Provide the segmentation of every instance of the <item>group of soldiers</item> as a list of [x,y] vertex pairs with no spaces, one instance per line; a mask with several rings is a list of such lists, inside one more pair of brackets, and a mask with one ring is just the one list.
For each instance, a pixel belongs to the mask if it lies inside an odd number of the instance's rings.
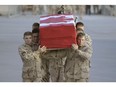
[[23,64],[22,74],[23,82],[89,82],[90,62],[92,54],[92,41],[90,36],[84,32],[84,30],[85,28],[83,23],[81,22],[77,22],[75,27],[76,31],[76,39],[78,44],[72,44],[71,48],[60,49],[56,50],[48,50],[45,46],[41,47],[40,42],[38,42],[39,38],[39,23],[34,23],[32,27],[32,32],[29,31],[25,32],[23,38],[25,43],[18,48]]

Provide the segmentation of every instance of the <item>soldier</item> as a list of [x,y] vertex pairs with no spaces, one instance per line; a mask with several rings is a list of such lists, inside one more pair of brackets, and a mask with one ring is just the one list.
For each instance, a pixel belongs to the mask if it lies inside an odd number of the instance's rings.
[[31,82],[38,81],[42,81],[42,77],[46,75],[45,74],[43,70],[41,70],[41,66],[39,65],[41,65],[40,54],[41,53],[45,52],[46,48],[44,47],[40,48],[40,46],[38,50],[33,52],[32,49],[32,33],[30,32],[25,32],[24,35],[23,40],[24,38],[25,43],[24,44],[20,46],[18,50],[19,50],[19,53],[21,57],[23,64],[22,74],[23,82]]
[[87,15],[91,15],[91,5],[86,5],[86,13]]
[[39,29],[40,24],[36,22],[34,24],[33,22],[32,29],[32,30],[35,29]]
[[49,69],[50,77],[50,81],[55,82],[64,82],[64,68],[66,57],[66,49],[58,49],[60,50],[56,49],[58,50],[48,50],[43,56],[42,54],[42,58],[44,58],[48,60],[49,62]]
[[79,5],[79,18],[81,21],[85,13],[85,6],[83,5]]
[[58,11],[58,14],[64,14],[64,6],[62,5]]
[[92,55],[92,47],[88,46],[88,44],[86,44],[85,35],[84,33],[79,33],[77,36],[77,41],[78,45],[76,44],[72,44],[72,49],[69,49],[67,56],[67,58],[65,66],[65,81],[68,82],[87,82],[89,78],[90,64],[90,59]]
[[93,5],[94,14],[98,14],[99,10],[99,5]]
[[32,8],[32,13],[33,15],[37,15],[39,13],[39,9],[38,5],[33,5]]
[[39,29],[37,28],[35,29],[33,29],[32,32],[32,50],[35,51],[37,50],[39,46],[39,41],[38,43],[39,39]]
[[[37,28],[33,30],[32,31],[32,42],[33,40],[32,45],[32,51],[37,51],[39,46],[40,46],[39,42],[40,44],[39,39],[39,29]],[[44,71],[45,75],[42,79],[43,82],[48,82],[49,81],[49,77],[48,66],[47,68],[48,61],[46,59],[42,59],[40,58],[41,63],[36,63],[41,65],[38,66],[41,66],[41,70]]]
[[[76,25],[76,30],[77,34],[81,32],[84,32],[84,24],[81,22],[77,22]],[[85,33],[85,35],[86,41],[89,46],[92,46],[92,40],[90,36],[91,35],[89,35]]]

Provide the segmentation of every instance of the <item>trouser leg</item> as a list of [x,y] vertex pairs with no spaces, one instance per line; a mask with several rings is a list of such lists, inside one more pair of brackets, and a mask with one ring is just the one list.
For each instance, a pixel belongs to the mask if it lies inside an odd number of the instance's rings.
[[71,78],[65,77],[65,82],[74,82],[74,78]]
[[83,78],[85,79],[75,79],[75,82],[88,82],[89,81],[88,78]]
[[34,82],[30,79],[23,79],[23,82]]

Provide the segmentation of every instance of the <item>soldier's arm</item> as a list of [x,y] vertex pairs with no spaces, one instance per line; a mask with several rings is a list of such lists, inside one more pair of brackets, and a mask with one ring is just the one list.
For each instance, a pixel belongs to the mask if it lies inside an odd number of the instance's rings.
[[89,46],[92,46],[92,41],[91,37],[87,34],[86,35],[86,41]]
[[27,60],[34,59],[36,55],[39,55],[39,52],[37,51],[34,52],[26,50],[22,48],[20,48],[18,49],[19,53],[19,54],[23,60]]
[[83,51],[78,49],[76,50],[77,54],[77,56],[80,56],[80,58],[85,59],[91,60],[90,59],[92,55],[92,48],[91,47],[87,47],[86,51]]

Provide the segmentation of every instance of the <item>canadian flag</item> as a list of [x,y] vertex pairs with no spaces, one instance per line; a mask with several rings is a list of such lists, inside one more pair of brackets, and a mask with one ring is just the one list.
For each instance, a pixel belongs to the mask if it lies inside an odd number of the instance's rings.
[[73,15],[69,14],[61,14],[59,15],[55,15],[41,16],[40,19],[40,42],[41,46],[46,46],[48,48],[53,48],[51,49],[58,48],[70,48],[73,43],[76,44],[76,33],[74,23],[74,19]]

